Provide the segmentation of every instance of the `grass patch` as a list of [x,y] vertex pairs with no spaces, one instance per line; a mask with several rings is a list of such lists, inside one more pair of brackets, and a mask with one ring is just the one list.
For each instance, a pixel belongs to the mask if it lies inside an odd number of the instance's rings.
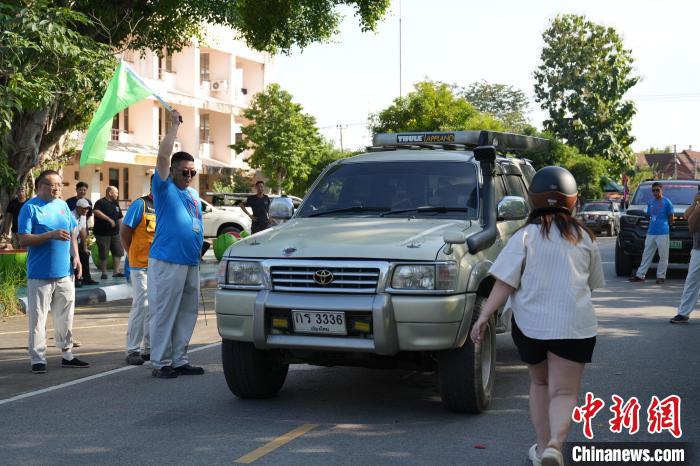
[[19,314],[21,310],[16,294],[17,287],[26,286],[26,270],[24,266],[12,261],[10,262],[0,263],[0,317],[13,316]]

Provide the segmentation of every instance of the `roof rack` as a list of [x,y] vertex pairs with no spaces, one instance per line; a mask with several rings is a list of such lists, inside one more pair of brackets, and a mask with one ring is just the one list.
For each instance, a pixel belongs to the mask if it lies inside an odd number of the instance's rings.
[[482,130],[474,130],[470,131],[430,132],[395,133],[381,133],[374,135],[373,146],[367,149],[372,151],[403,148],[410,149],[420,149],[425,148],[454,150],[458,148],[471,149],[479,146],[494,145],[499,152],[516,153],[528,153],[545,152],[549,150],[549,140],[535,137],[516,134]]

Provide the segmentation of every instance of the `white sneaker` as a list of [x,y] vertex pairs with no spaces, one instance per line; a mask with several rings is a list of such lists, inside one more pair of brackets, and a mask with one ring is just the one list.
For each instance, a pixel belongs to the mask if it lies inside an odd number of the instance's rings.
[[555,448],[550,447],[545,449],[542,455],[541,460],[541,466],[563,466],[564,462],[562,453]]
[[541,466],[541,463],[542,464],[540,459],[537,455],[537,444],[535,444],[529,449],[528,456],[533,465],[534,466]]

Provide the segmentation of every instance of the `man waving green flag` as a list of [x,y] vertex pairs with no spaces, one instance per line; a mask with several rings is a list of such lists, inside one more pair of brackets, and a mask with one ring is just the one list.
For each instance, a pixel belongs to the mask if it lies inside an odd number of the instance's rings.
[[[111,136],[111,130],[113,117],[129,106],[149,96],[155,94],[128,65],[122,60],[119,64],[108,86],[105,94],[89,126],[81,154],[80,163],[81,167],[88,164],[101,164],[104,160],[106,148]],[[168,110],[172,109],[156,95]]]

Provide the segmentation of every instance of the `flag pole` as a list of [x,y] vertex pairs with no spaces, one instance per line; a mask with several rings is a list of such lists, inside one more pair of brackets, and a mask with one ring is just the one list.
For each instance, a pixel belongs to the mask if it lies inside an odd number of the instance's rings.
[[[135,79],[143,86],[148,89],[152,91],[151,87],[146,84],[143,80],[133,69],[127,62],[122,59],[121,60],[126,67],[128,72],[130,72]],[[168,103],[159,96],[160,95],[153,90],[153,95],[171,114],[174,110]]]

